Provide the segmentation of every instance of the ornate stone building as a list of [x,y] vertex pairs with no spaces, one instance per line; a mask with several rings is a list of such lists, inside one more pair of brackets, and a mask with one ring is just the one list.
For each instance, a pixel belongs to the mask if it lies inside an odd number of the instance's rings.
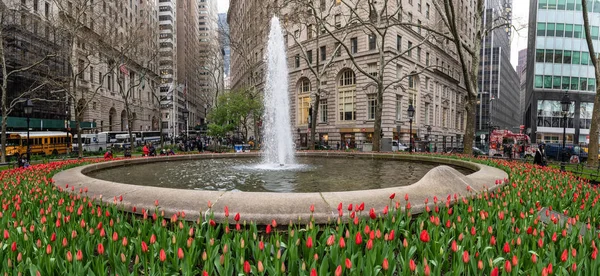
[[[253,81],[253,77],[262,81],[262,54],[267,38],[271,14],[280,14],[287,31],[286,38],[290,76],[288,91],[290,95],[292,122],[297,142],[302,146],[307,146],[308,131],[315,131],[320,143],[335,146],[338,142],[349,147],[359,147],[372,141],[377,90],[373,81],[363,73],[378,74],[379,62],[386,62],[383,80],[385,85],[390,84],[383,95],[382,132],[384,138],[391,138],[407,144],[410,136],[407,109],[412,103],[415,110],[412,128],[416,148],[425,148],[427,140],[436,143],[439,151],[446,147],[458,146],[464,132],[465,122],[464,106],[466,93],[462,73],[453,44],[447,40],[435,37],[416,25],[429,26],[436,29],[439,19],[431,1],[425,0],[403,1],[403,6],[398,19],[391,19],[385,39],[372,35],[366,26],[359,24],[347,28],[348,7],[340,1],[313,1],[312,8],[292,6],[276,7],[278,1],[234,1],[230,3],[229,19],[232,41],[240,41],[249,45],[259,59],[255,63],[243,64],[240,53],[232,46],[232,87],[256,83],[259,88],[261,81]],[[320,97],[317,124],[309,130],[308,122],[311,99],[316,92],[317,79],[308,66],[322,67],[329,63],[320,79]],[[458,23],[460,29],[466,36],[474,38],[473,21],[467,16],[475,10],[474,1],[461,2],[457,9],[466,14],[465,20]],[[339,43],[330,33],[337,37],[349,50],[334,51]],[[369,17],[367,8],[357,12],[364,19]],[[388,8],[392,15],[397,7],[390,0]],[[399,25],[402,21],[416,26]],[[311,20],[315,12],[320,19]],[[230,18],[242,16],[237,21]],[[364,71],[359,70],[351,59]],[[241,22],[254,22],[247,25]]]

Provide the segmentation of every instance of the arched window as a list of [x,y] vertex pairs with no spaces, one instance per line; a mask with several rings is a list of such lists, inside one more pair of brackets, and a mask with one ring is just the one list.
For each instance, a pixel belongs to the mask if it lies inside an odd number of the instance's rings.
[[298,98],[298,125],[307,125],[309,118],[310,96],[311,87],[309,78],[301,78],[298,82],[297,86]]
[[356,116],[356,77],[353,71],[348,68],[340,73],[339,78],[337,90],[338,90],[338,101],[339,117],[340,121],[351,121],[355,120]]

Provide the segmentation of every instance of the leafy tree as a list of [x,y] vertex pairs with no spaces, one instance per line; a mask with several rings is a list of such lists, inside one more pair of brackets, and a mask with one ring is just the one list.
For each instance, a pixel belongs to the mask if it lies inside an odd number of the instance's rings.
[[212,136],[220,138],[224,137],[229,133],[238,129],[243,136],[242,139],[246,140],[248,136],[248,132],[252,125],[252,118],[261,114],[262,110],[262,104],[261,100],[251,95],[244,89],[234,90],[219,96],[217,106],[211,110],[208,117],[211,123],[208,126],[208,134]]

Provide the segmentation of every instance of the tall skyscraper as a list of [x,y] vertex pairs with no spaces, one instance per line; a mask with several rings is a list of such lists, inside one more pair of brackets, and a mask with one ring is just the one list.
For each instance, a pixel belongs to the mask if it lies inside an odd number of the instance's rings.
[[[484,38],[481,49],[480,71],[478,76],[479,88],[478,106],[476,116],[476,141],[482,146],[487,145],[488,137],[482,141],[481,134],[487,136],[492,128],[506,129],[518,131],[521,121],[519,114],[519,79],[510,62],[510,54],[511,50],[510,43],[511,30],[509,26],[501,28],[495,28]],[[484,16],[485,28],[490,29],[498,25],[499,18],[504,18],[510,25],[512,18],[512,0],[487,0]]]
[[183,88],[178,81],[177,50],[178,43],[177,36],[177,11],[176,0],[161,0],[159,3],[159,34],[160,44],[159,61],[161,82],[160,87],[161,119],[162,129],[163,133],[173,136],[178,136],[180,132],[180,128],[185,127],[181,124],[182,116],[181,112],[185,106],[181,101],[183,94]]
[[526,82],[527,76],[526,72],[527,66],[527,49],[523,49],[518,52],[518,64],[516,68],[517,73],[519,77],[519,81],[520,89],[519,93],[520,103],[519,115],[521,118],[521,122],[524,122],[523,118],[525,111]]
[[230,68],[231,48],[229,38],[229,26],[227,22],[227,13],[219,13],[219,19],[218,23],[219,25],[220,39],[223,55],[223,62],[224,74],[227,78],[230,74]]
[[218,10],[217,0],[197,0],[198,10],[199,14],[198,18],[199,42],[199,64],[198,78],[200,89],[196,102],[200,117],[196,125],[203,125],[210,108],[215,105],[214,101],[217,94],[223,90],[224,73],[223,64],[223,54],[221,50],[219,37]]
[[[531,2],[530,6],[528,44],[525,117],[525,124],[533,142],[563,142],[563,128],[566,122],[566,143],[588,143],[594,97],[596,90],[594,68],[590,63],[589,52],[584,34],[583,19],[580,1],[557,1],[537,0]],[[589,1],[588,5],[592,40],[597,44],[599,39],[600,19],[597,14],[600,10],[600,1]],[[564,122],[560,101],[567,92],[571,102],[570,108],[567,114],[568,119]]]

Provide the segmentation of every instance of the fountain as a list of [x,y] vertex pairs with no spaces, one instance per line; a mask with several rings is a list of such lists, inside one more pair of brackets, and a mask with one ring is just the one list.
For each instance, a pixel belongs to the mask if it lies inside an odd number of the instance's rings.
[[264,93],[264,131],[262,147],[264,151],[263,155],[261,168],[283,169],[287,167],[292,167],[296,164],[290,118],[290,108],[288,90],[288,76],[287,59],[282,29],[278,18],[274,16],[271,20],[271,26],[267,48],[267,62],[266,85]]

